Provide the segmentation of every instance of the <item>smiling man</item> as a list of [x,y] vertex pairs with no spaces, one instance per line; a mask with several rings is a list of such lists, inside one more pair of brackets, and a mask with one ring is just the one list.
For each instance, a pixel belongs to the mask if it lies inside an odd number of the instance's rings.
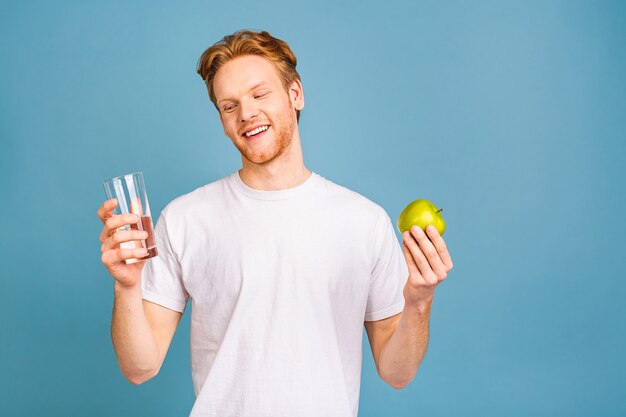
[[129,215],[113,215],[116,200],[106,201],[97,212],[104,224],[102,232],[102,261],[115,280],[115,299],[111,335],[122,373],[135,385],[157,375],[187,303],[191,302],[191,353],[192,377],[196,399],[190,416],[357,416],[362,354],[362,333],[365,326],[380,378],[395,388],[403,388],[413,379],[427,348],[429,315],[435,288],[453,267],[444,241],[433,228],[425,234],[419,227],[404,235],[401,249],[387,213],[375,203],[310,171],[304,164],[298,126],[300,112],[304,107],[303,89],[296,68],[296,57],[286,43],[265,32],[240,31],[221,40],[202,54],[197,69],[218,112],[225,133],[242,155],[242,169],[174,200],[162,212],[155,230],[159,256],[143,262],[126,265],[123,260],[144,255],[136,250],[120,249],[120,243],[143,238],[142,231],[116,231],[120,226],[138,221]]

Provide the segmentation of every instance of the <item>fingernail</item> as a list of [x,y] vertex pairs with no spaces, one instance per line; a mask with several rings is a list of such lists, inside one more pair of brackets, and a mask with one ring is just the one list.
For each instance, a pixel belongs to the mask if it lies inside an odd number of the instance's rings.
[[421,229],[417,226],[413,226],[412,228],[412,232],[415,233],[419,233],[419,232]]
[[427,228],[430,233],[434,233],[436,230],[434,226],[430,225]]

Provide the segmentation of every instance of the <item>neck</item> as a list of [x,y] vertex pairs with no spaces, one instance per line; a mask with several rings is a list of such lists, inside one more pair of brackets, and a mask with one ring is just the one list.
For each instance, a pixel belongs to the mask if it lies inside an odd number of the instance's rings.
[[301,146],[299,136],[296,131],[290,145],[284,153],[272,160],[262,164],[256,164],[242,157],[243,168],[238,172],[241,179],[248,187],[258,190],[267,191],[274,191],[292,188],[304,183],[311,176],[311,171],[307,169],[304,164]]

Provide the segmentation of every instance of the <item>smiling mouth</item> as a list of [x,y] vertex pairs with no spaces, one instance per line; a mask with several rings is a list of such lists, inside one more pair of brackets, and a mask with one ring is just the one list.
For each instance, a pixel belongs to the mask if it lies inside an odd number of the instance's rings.
[[247,138],[251,138],[256,136],[268,130],[270,126],[268,125],[264,125],[256,128],[250,131],[244,133],[243,136]]

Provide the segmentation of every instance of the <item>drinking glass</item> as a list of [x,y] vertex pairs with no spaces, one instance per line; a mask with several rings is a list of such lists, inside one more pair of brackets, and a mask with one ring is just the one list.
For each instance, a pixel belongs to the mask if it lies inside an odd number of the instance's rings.
[[136,172],[104,180],[104,186],[105,192],[108,199],[117,199],[118,203],[113,213],[117,215],[131,213],[138,215],[141,220],[137,223],[120,227],[118,230],[133,230],[146,231],[149,236],[145,239],[120,243],[120,247],[126,249],[145,248],[148,254],[142,258],[132,258],[125,261],[128,264],[134,263],[154,257],[158,255],[157,248],[155,242],[153,227],[146,189],[142,172]]

